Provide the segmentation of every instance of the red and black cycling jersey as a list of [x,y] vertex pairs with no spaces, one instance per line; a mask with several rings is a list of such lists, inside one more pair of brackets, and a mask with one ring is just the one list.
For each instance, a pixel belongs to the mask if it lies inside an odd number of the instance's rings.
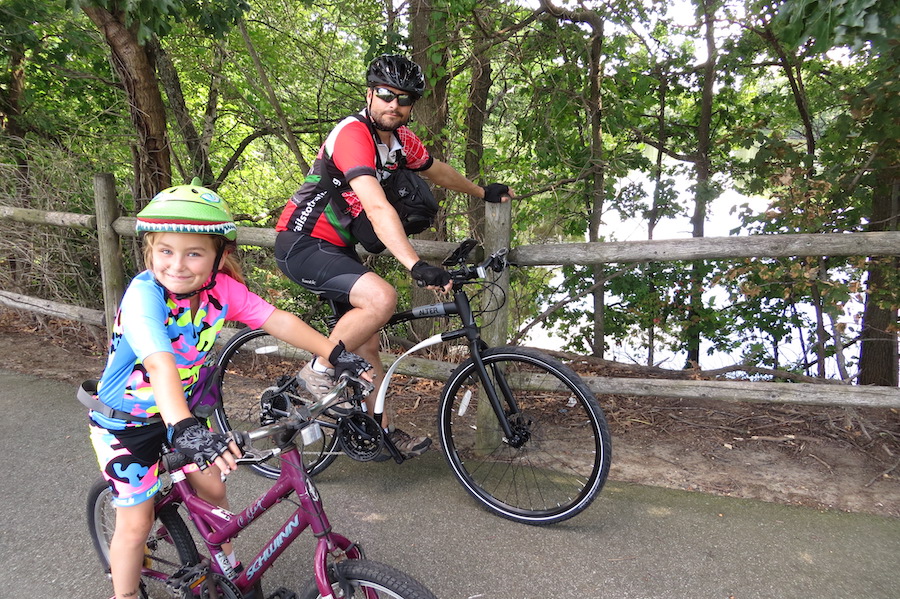
[[[358,115],[351,115],[344,119],[330,132],[301,188],[287,201],[276,226],[276,231],[294,231],[327,241],[337,246],[346,247],[355,245],[356,240],[350,232],[350,224],[364,209],[349,183],[353,178],[363,175],[371,175],[383,182],[402,162],[404,167],[416,171],[426,170],[432,165],[433,159],[418,137],[406,126],[399,127],[392,137],[392,144],[389,148],[377,138],[364,110]],[[378,154],[376,158],[376,139]]]

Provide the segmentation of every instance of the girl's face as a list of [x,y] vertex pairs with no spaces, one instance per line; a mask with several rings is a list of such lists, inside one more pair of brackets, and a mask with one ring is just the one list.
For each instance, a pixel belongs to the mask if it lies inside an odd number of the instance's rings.
[[214,238],[210,235],[187,233],[158,233],[154,237],[150,251],[151,262],[149,268],[158,282],[171,292],[177,294],[189,293],[203,286],[211,275],[216,253]]

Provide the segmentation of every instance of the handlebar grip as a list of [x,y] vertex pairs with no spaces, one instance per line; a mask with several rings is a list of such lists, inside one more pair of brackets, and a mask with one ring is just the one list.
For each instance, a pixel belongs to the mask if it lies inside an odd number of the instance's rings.
[[250,442],[250,436],[245,432],[241,431],[231,430],[228,435],[229,439],[234,441],[242,450],[249,446]]

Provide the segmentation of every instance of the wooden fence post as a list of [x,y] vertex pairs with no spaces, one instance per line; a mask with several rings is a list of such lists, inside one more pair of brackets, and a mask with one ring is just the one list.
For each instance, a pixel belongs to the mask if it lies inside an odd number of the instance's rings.
[[[497,251],[509,247],[511,242],[511,219],[512,202],[502,203],[485,203],[485,234],[484,245],[485,255],[488,256]],[[489,346],[507,345],[509,336],[508,332],[509,320],[509,306],[507,301],[490,319],[491,323],[482,328],[482,336]],[[509,300],[509,272],[504,270],[495,282]],[[493,309],[497,306],[483,306],[483,308]]]
[[[485,208],[485,231],[484,248],[486,257],[499,250],[509,247],[511,239],[511,202],[503,203],[486,203]],[[509,306],[508,301],[498,308],[493,299],[495,294],[487,293],[482,299],[481,309],[498,311],[486,315],[482,320],[488,322],[481,330],[482,338],[491,347],[506,345],[508,341]],[[489,401],[482,390],[478,403],[477,411],[476,452],[488,453],[501,442],[502,434]],[[509,274],[505,269],[495,281],[503,295],[509,300]]]
[[119,212],[113,175],[109,173],[100,173],[95,175],[93,180],[95,204],[103,295],[105,322],[108,336],[112,334],[115,316],[119,302],[124,292],[125,279],[121,240],[112,225],[119,216]]

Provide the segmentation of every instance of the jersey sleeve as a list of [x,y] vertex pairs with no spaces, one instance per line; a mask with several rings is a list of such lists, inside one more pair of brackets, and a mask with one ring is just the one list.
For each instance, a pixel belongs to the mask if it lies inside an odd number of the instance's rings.
[[418,136],[416,136],[408,127],[404,126],[397,129],[397,134],[403,148],[404,153],[406,157],[407,168],[414,171],[420,171],[429,169],[433,163],[433,159]]
[[223,303],[227,303],[226,320],[241,322],[252,328],[260,328],[276,309],[273,305],[251,291],[243,284],[223,273],[217,274],[215,290],[217,295]]
[[344,174],[344,178],[348,181],[362,175],[376,175],[376,168],[375,145],[371,133],[366,125],[354,117],[349,117],[341,122],[331,133],[326,141],[325,148],[326,155],[331,158],[335,166]]
[[173,353],[172,343],[165,323],[169,313],[169,309],[166,304],[165,291],[150,277],[135,279],[127,289],[120,305],[119,317],[122,323],[121,333],[137,360],[142,361],[151,354],[162,351]]

